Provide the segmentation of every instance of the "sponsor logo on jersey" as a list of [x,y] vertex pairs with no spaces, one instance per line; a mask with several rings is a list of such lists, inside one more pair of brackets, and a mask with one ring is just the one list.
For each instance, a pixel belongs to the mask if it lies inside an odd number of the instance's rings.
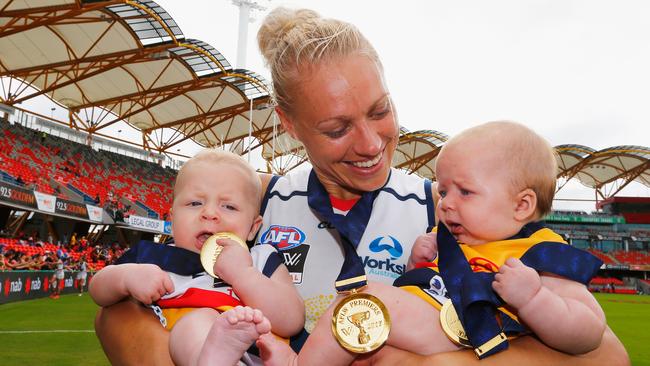
[[289,272],[292,278],[294,284],[298,284],[302,283],[303,277],[304,267],[309,249],[310,245],[304,244],[281,251],[280,253]]
[[370,243],[369,248],[373,253],[379,253],[383,251],[387,251],[391,255],[391,259],[396,259],[402,256],[403,252],[402,246],[398,240],[392,236],[387,236],[392,240],[392,245],[383,239],[386,237],[379,237],[375,239]]
[[447,301],[449,297],[446,288],[442,279],[440,275],[436,274],[437,275],[433,275],[429,281],[429,289],[423,289],[425,293],[429,294],[433,298],[439,303],[442,304]]
[[271,225],[261,236],[260,243],[265,244],[270,244],[274,246],[279,250],[282,251],[297,247],[301,245],[305,241],[306,237],[303,231],[295,227],[289,226]]
[[[398,259],[403,256],[403,250],[402,246],[398,240],[391,236],[380,236],[370,242],[368,249],[373,253],[377,253],[377,255],[369,256],[360,256],[367,273],[368,274],[394,279],[406,272],[406,264],[400,264]],[[381,257],[383,253],[384,258]]]
[[369,274],[373,274],[386,277],[392,278],[396,278],[405,273],[406,265],[400,264],[395,263],[395,261],[388,258],[381,260],[382,259],[370,258],[369,256],[361,257],[363,264],[367,269],[366,272]]

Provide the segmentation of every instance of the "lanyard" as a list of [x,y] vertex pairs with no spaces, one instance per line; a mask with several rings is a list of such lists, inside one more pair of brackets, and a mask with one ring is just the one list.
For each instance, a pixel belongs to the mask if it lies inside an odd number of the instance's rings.
[[379,191],[367,192],[363,193],[360,199],[345,216],[334,213],[331,204],[328,194],[312,169],[309,177],[308,188],[308,205],[313,210],[323,219],[329,221],[336,229],[341,239],[341,245],[344,252],[344,262],[337,278],[335,285],[337,292],[345,292],[366,286],[367,282],[364,266],[356,250],[369,221],[373,203]]
[[[494,280],[494,273],[474,273],[456,240],[444,225],[439,224],[437,237],[439,252],[438,265],[450,298],[471,344],[477,352],[480,359],[504,350],[508,348],[507,339],[498,336],[504,331],[508,333],[521,333],[525,329],[515,321],[497,309],[505,303],[492,289],[491,284]],[[524,264],[539,271],[552,273],[585,284],[595,275],[602,263],[598,258],[588,253],[563,243],[546,241],[533,245],[520,259]],[[538,222],[524,226],[517,236],[527,237],[542,226]],[[501,326],[497,321],[497,314],[501,315]],[[498,342],[494,339],[504,340]]]

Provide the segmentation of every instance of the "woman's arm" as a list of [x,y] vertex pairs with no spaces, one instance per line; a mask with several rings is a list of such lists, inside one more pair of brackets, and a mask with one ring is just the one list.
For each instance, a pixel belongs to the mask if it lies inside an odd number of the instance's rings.
[[496,366],[524,364],[528,366],[545,366],[549,365],[582,366],[604,365],[613,366],[630,366],[630,361],[623,345],[608,327],[603,335],[603,339],[598,349],[582,355],[569,355],[550,348],[531,336],[526,336],[510,341],[509,349],[479,361],[472,350],[466,350],[436,354],[428,356],[420,356],[390,347],[386,347],[370,359],[358,364],[384,365],[388,366],[397,364],[418,365],[430,365],[437,364],[449,366],[471,365],[482,366]]
[[108,307],[100,308],[95,319],[95,330],[104,351],[111,364],[116,365],[150,365],[173,366],[168,347],[169,341],[169,332],[164,329],[151,310],[131,300],[126,300]]

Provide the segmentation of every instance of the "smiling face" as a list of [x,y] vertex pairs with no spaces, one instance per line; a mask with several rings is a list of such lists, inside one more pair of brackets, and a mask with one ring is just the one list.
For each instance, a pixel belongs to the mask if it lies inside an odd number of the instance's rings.
[[214,233],[228,231],[233,233],[245,240],[252,240],[261,222],[261,218],[258,212],[259,193],[251,182],[252,177],[250,172],[235,163],[226,161],[217,162],[205,159],[194,161],[184,166],[177,179],[171,214],[172,228],[174,239],[176,246],[195,252],[199,252],[207,238]]
[[386,183],[397,142],[399,130],[388,92],[384,85],[381,73],[376,63],[366,56],[356,54],[323,62],[303,70],[303,81],[291,92],[293,104],[290,112],[278,110],[283,125],[290,135],[303,143],[316,173],[328,192],[337,197],[346,199],[356,197],[364,192],[376,190]]
[[520,198],[513,187],[510,175],[511,171],[503,162],[504,155],[497,152],[498,148],[483,139],[468,137],[460,143],[456,141],[445,146],[437,158],[436,165],[437,188],[440,195],[437,213],[441,222],[445,224],[460,243],[471,245],[477,245],[508,238],[516,234],[525,223],[522,219]]

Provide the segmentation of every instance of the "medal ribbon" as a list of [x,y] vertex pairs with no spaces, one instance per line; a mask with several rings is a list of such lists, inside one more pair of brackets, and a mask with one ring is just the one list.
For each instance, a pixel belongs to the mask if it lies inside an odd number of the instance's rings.
[[328,221],[335,227],[339,234],[344,252],[344,262],[335,283],[336,290],[341,293],[365,286],[367,282],[363,263],[356,251],[358,245],[369,221],[373,203],[379,191],[365,192],[346,216],[334,213],[331,204],[328,193],[318,179],[313,169],[309,175],[308,188],[308,205],[313,210],[323,219]]
[[[467,335],[479,358],[483,358],[508,348],[507,339],[498,339],[500,332],[519,333],[525,331],[524,327],[508,316],[497,309],[505,303],[493,290],[491,285],[494,280],[495,273],[473,272],[457,241],[444,225],[439,224],[437,236],[439,255],[438,266],[449,295]],[[538,271],[552,273],[585,284],[594,276],[602,264],[600,260],[591,254],[562,243],[548,241],[539,243],[530,248],[520,259],[526,265]],[[533,223],[524,226],[517,237],[528,237],[544,226],[539,223]],[[495,314],[501,314],[502,324],[497,323]]]
[[202,272],[204,271],[198,254],[188,250],[170,245],[158,244],[148,241],[142,240],[125,252],[116,262],[116,264],[131,263],[153,264],[157,265],[163,270],[186,276]]

